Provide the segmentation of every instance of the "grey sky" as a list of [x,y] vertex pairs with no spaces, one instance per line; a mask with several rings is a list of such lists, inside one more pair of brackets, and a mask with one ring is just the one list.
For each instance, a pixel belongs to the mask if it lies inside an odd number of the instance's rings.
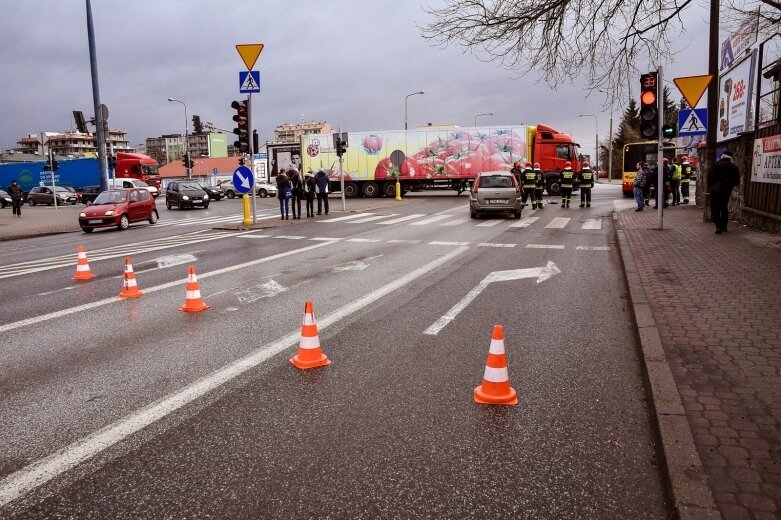
[[[609,114],[601,110],[602,97],[589,96],[577,78],[554,91],[531,75],[517,79],[494,63],[484,62],[458,48],[434,49],[421,37],[416,25],[428,22],[423,6],[439,4],[437,0],[234,1],[172,0],[93,0],[101,99],[110,109],[110,127],[126,129],[133,144],[166,133],[180,133],[185,125],[182,105],[167,102],[168,97],[180,98],[188,104],[188,120],[194,113],[222,128],[233,128],[231,101],[238,98],[238,73],[244,66],[233,45],[240,43],[265,43],[265,48],[255,68],[261,73],[261,94],[253,96],[255,125],[263,141],[272,139],[274,126],[286,121],[321,120],[350,131],[403,128],[405,95],[423,89],[427,94],[409,98],[409,128],[428,123],[472,126],[476,114],[493,111],[496,116],[479,118],[479,124],[545,123],[575,136],[587,154],[594,152],[594,118],[578,118],[578,114],[598,113],[600,135],[608,133]],[[92,98],[84,0],[51,0],[39,2],[0,0],[0,147],[8,148],[27,133],[68,130],[73,127],[71,110],[82,110],[87,118],[92,117]],[[681,52],[665,72],[667,78],[707,73],[707,9],[693,4],[683,18],[689,30],[675,42]]]

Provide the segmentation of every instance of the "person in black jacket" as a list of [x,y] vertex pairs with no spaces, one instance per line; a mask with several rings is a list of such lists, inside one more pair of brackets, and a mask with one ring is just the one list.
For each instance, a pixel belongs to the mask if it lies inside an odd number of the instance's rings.
[[710,194],[711,204],[711,218],[716,227],[715,234],[720,234],[727,231],[728,218],[729,216],[728,205],[733,188],[739,185],[740,181],[740,173],[738,168],[732,161],[732,153],[728,151],[724,151],[721,157],[714,166],[713,170],[708,174],[708,190]]
[[284,170],[276,177],[277,190],[277,194],[280,204],[281,220],[289,220],[289,201],[292,196],[289,179]]
[[315,181],[314,176],[311,171],[304,174],[303,193],[307,215],[307,218],[313,218],[314,216]]
[[21,187],[17,184],[16,180],[12,180],[12,183],[8,187],[6,191],[12,200],[12,205],[13,215],[19,218],[21,217],[21,207],[23,199],[23,193]]
[[315,190],[318,203],[318,207],[317,214],[320,215],[324,205],[325,214],[329,214],[329,205],[328,196],[330,181],[328,176],[323,169],[319,169],[315,176]]
[[540,163],[534,163],[533,168],[536,175],[536,179],[535,192],[537,203],[537,209],[543,209],[543,192],[545,185],[545,178],[544,174],[541,169]]
[[594,183],[594,173],[588,162],[584,162],[580,173],[577,178],[580,191],[580,208],[587,207],[591,207],[591,193]]
[[291,168],[288,172],[288,176],[290,181],[292,193],[292,210],[294,219],[301,219],[301,201],[303,193],[303,181],[297,169]]

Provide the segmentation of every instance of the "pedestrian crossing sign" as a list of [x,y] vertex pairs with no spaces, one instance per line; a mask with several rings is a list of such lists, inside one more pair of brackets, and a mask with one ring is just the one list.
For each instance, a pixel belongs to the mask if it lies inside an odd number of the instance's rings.
[[679,111],[678,120],[678,136],[686,136],[705,135],[707,132],[707,108],[702,108],[700,109],[688,109]]
[[260,91],[259,71],[239,71],[240,93],[259,93]]

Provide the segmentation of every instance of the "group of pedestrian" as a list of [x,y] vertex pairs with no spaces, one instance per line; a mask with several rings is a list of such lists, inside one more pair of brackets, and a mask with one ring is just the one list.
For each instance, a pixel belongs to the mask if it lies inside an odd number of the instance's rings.
[[558,180],[561,190],[561,208],[569,208],[572,196],[572,192],[576,188],[580,190],[580,208],[591,208],[591,192],[594,186],[595,180],[594,172],[587,161],[583,162],[580,172],[576,172],[572,170],[572,166],[570,161],[566,161],[564,167],[559,174]]
[[522,170],[520,162],[515,162],[511,171],[522,191],[522,208],[526,207],[528,199],[531,199],[532,209],[543,209],[543,192],[545,185],[545,177],[540,167],[539,163],[526,162]]
[[305,173],[302,177],[296,168],[291,167],[286,171],[282,171],[276,176],[277,194],[280,204],[281,220],[289,220],[290,206],[292,206],[293,219],[301,219],[301,200],[305,200],[306,218],[314,218],[314,200],[317,199],[317,215],[321,215],[324,209],[326,216],[329,212],[328,194],[329,190],[329,177],[321,168],[315,175],[310,171]]
[[693,174],[692,166],[687,156],[681,156],[671,164],[668,158],[663,158],[662,171],[662,185],[660,190],[658,186],[658,170],[655,166],[651,168],[647,162],[637,162],[637,173],[635,177],[633,193],[637,206],[636,211],[643,211],[644,207],[650,205],[650,199],[654,200],[654,208],[659,207],[659,197],[661,193],[663,207],[683,205],[689,204],[690,184]]
[[19,218],[21,217],[21,208],[23,200],[23,192],[21,187],[16,180],[13,180],[6,190],[6,191],[12,200],[12,206],[13,216]]

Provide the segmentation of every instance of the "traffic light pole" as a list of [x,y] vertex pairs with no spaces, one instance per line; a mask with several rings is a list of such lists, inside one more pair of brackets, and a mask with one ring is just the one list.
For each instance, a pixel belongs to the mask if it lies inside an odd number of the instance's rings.
[[98,115],[101,104],[100,99],[98,77],[96,52],[95,47],[94,28],[91,9],[91,4],[90,0],[86,0],[86,10],[88,37],[92,82],[94,112],[96,123],[96,131],[100,180],[101,189],[105,191],[108,187],[107,162],[105,146],[106,138]]
[[[346,200],[344,179],[343,162],[343,154],[339,154],[340,176],[340,185],[341,193],[342,207],[343,211],[346,211]],[[341,141],[342,132],[340,127],[338,131],[339,133],[339,140]]]
[[658,145],[657,160],[657,183],[656,194],[657,196],[658,226],[659,231],[663,229],[663,211],[666,200],[666,195],[664,191],[664,175],[663,152],[663,138],[664,104],[663,73],[663,68],[660,64],[658,68],[657,79],[657,99],[660,106],[658,113],[658,132],[657,141]]
[[257,223],[256,210],[256,196],[257,190],[256,183],[256,179],[254,167],[254,155],[252,133],[252,96],[250,92],[247,97],[247,125],[248,133],[247,137],[249,154],[249,168],[252,174],[252,181],[253,179],[252,187],[250,191],[252,217],[253,225]]
[[49,161],[49,165],[52,182],[52,190],[53,192],[54,206],[56,210],[58,207],[56,193],[55,172],[53,166],[53,156],[51,147],[50,143],[48,151]]

